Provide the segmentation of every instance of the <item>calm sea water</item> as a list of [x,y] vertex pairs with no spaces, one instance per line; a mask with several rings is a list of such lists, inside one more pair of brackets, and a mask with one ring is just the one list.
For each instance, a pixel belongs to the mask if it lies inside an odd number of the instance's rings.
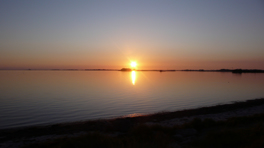
[[163,111],[172,111],[226,103],[264,97],[264,74],[238,74],[214,72],[133,72],[108,71],[0,71],[0,129],[36,125],[42,125],[65,122],[115,117],[128,115],[153,113]]

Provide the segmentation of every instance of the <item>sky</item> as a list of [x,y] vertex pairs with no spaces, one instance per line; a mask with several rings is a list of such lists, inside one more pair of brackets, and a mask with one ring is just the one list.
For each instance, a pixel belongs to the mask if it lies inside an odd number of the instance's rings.
[[258,0],[146,0],[89,0],[85,1],[81,0],[45,0],[41,1],[25,0],[0,0],[0,69],[63,69],[67,68],[86,69],[98,68],[115,69],[120,69],[124,67],[129,67],[130,61],[136,61],[139,69],[219,69],[223,68],[264,69],[264,0]]

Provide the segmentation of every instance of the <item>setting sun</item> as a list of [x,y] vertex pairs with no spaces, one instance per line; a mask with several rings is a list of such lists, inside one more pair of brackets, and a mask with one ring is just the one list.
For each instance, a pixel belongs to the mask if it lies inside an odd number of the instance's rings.
[[134,68],[138,65],[137,64],[136,62],[131,62],[131,67]]

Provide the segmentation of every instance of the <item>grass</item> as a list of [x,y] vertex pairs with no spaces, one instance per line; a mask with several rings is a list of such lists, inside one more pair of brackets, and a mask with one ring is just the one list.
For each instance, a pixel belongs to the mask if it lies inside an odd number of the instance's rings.
[[231,118],[226,121],[221,121],[217,122],[209,120],[200,121],[197,118],[190,123],[185,125],[187,127],[192,127],[202,130],[200,131],[210,129],[202,136],[201,136],[187,147],[210,148],[238,148],[264,148],[264,114],[256,114],[258,115]]
[[243,148],[263,148],[264,146],[264,129],[262,124],[258,125],[256,125],[251,127],[237,128],[226,128],[207,133],[208,134],[204,137],[192,143],[192,147],[210,148],[214,147],[215,148]]
[[61,147],[62,148],[82,147],[105,148],[105,147],[110,148],[140,148],[151,147],[156,148],[165,147],[169,145],[173,140],[171,131],[167,129],[160,126],[152,126],[140,125],[130,130],[124,135],[114,137],[104,134],[98,132],[87,134],[87,135],[74,138],[63,138],[44,143],[40,143],[27,146],[25,147],[32,148],[37,147],[44,148],[48,147],[53,148]]
[[[162,148],[168,148],[173,147],[173,143],[189,148],[195,147],[202,148],[235,148],[254,147],[258,148],[264,147],[264,114],[259,114],[257,115],[241,117],[231,118],[226,121],[216,121],[209,119],[202,120],[197,118],[190,122],[180,126],[170,127],[164,127],[156,125],[154,126],[150,126],[142,124],[134,127],[130,129],[125,133],[115,136],[111,136],[106,133],[99,132],[95,132],[87,134],[88,135],[72,138],[68,138],[66,137],[43,143],[39,143],[31,145],[25,146],[28,148],[38,147],[43,148],[49,147],[54,148],[60,147],[61,148],[65,148],[76,147],[80,148],[85,147],[91,147],[98,148],[102,147],[107,148],[141,148],[145,147]],[[174,135],[180,130],[186,130],[189,129],[194,129],[198,131],[197,134],[185,136],[179,139]],[[190,139],[191,136],[192,140],[186,143],[183,142],[187,140],[185,139]]]

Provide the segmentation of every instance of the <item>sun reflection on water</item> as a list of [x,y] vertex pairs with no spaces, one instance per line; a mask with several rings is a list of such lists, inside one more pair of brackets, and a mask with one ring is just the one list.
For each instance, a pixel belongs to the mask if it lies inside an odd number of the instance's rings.
[[132,84],[135,85],[136,77],[136,73],[137,72],[133,71],[131,73]]

